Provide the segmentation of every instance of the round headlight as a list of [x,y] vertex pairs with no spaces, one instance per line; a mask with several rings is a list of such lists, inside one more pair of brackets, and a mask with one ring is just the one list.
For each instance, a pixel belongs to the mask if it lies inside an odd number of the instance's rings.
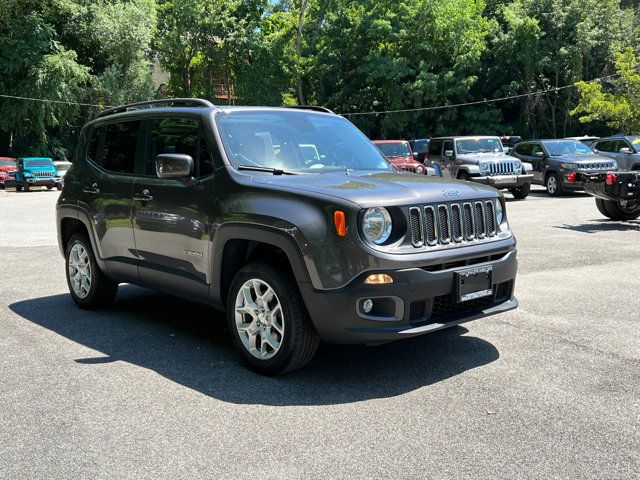
[[522,169],[522,165],[520,161],[516,161],[514,164],[514,167],[516,171],[520,171]]
[[495,206],[496,204],[496,220],[498,225],[501,225],[504,219],[504,212],[501,201],[497,200]]
[[390,214],[385,208],[379,207],[370,208],[364,213],[362,228],[366,240],[377,245],[384,243],[390,236],[392,228],[392,222]]
[[417,166],[416,169],[416,173],[419,174],[423,174],[424,172],[424,168],[421,166]]
[[487,162],[481,162],[479,165],[480,170],[484,171],[488,170],[489,167]]

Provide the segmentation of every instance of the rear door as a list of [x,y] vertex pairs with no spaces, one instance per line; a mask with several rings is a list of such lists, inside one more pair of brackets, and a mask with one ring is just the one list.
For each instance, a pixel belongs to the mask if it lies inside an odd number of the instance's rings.
[[[147,137],[145,173],[137,178],[134,185],[132,206],[136,249],[139,259],[139,269],[141,280],[145,283],[192,296],[203,298],[207,296],[211,261],[208,245],[211,220],[207,215],[214,203],[213,192],[214,172],[212,160],[205,141],[199,117],[181,116],[173,116],[147,120]],[[155,161],[158,154],[175,153],[190,155],[194,161],[193,178],[167,179],[157,177]]]
[[85,210],[90,219],[97,243],[98,254],[107,264],[107,272],[134,281],[138,279],[131,213],[131,197],[136,159],[142,158],[144,145],[143,139],[140,135],[141,123],[138,119],[113,123],[93,128],[89,135],[85,166],[81,174],[74,176],[82,192],[79,196],[79,207]]

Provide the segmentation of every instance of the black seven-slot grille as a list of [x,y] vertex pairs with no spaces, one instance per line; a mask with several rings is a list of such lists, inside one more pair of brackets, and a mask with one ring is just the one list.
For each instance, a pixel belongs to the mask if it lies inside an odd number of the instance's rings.
[[426,245],[432,247],[438,245],[454,244],[493,237],[497,234],[497,222],[494,201],[475,201],[459,203],[432,205],[421,207],[414,206],[409,209],[411,237],[413,246],[417,248]]

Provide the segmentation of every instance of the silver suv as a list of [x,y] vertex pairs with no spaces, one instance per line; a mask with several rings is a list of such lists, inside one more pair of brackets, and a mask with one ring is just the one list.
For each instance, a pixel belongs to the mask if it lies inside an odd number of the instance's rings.
[[531,164],[522,162],[507,155],[499,137],[495,136],[461,136],[457,137],[447,137],[431,138],[429,145],[429,161],[440,176],[481,183],[500,189],[508,189],[515,198],[522,199],[528,196],[533,177]]

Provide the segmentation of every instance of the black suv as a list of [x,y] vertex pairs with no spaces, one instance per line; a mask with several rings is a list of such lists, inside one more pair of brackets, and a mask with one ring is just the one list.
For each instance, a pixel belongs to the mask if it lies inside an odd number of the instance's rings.
[[617,170],[617,163],[612,159],[598,155],[590,148],[579,140],[557,139],[542,140],[521,142],[516,145],[511,155],[525,162],[533,164],[533,183],[545,186],[550,196],[560,196],[566,191],[576,191],[583,188],[581,174],[587,174]]
[[135,104],[106,111],[83,128],[76,156],[57,206],[59,246],[66,260],[68,286],[75,302],[82,308],[98,308],[114,300],[119,282],[128,282],[207,303],[225,310],[233,343],[250,366],[269,375],[301,367],[311,359],[321,338],[329,342],[377,344],[423,334],[515,308],[516,241],[508,225],[503,196],[491,187],[398,172],[351,122],[322,108],[217,107],[202,99],[178,99]]

